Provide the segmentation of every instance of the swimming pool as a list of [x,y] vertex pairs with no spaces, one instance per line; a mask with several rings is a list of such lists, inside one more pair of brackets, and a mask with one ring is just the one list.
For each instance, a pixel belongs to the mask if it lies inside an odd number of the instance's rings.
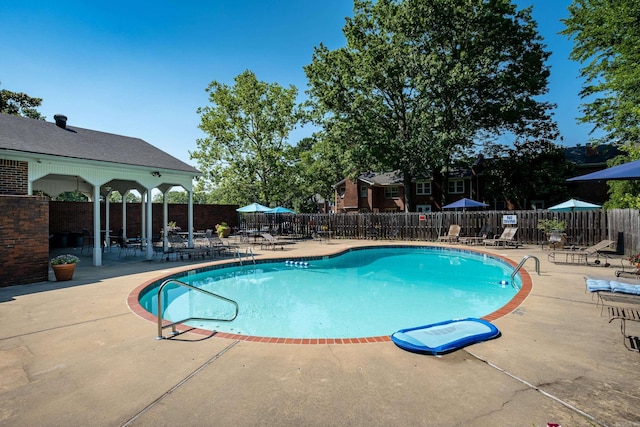
[[[209,269],[188,271],[175,277],[179,280],[237,301],[240,307],[238,318],[230,323],[196,321],[188,324],[194,327],[223,332],[231,335],[268,337],[276,339],[345,339],[363,337],[387,336],[399,329],[463,317],[487,317],[514,299],[517,292],[510,284],[505,285],[514,269],[512,264],[496,256],[466,250],[436,247],[388,246],[350,249],[338,255],[298,259],[299,265],[283,260],[268,260],[254,265],[214,266]],[[170,285],[165,290],[163,315],[164,319],[177,320],[187,317],[225,317],[233,308],[199,293]],[[139,304],[154,315],[157,308],[157,290],[160,280],[140,291]],[[523,280],[516,275],[517,284]]]

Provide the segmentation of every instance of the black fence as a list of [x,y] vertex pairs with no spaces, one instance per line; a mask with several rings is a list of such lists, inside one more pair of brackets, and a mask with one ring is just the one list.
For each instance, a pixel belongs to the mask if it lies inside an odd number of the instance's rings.
[[606,239],[618,241],[618,250],[628,254],[639,250],[638,239],[640,224],[639,210],[631,209],[605,210],[565,212],[555,212],[546,210],[506,211],[459,211],[428,213],[370,213],[348,214],[244,214],[240,220],[240,228],[248,229],[269,230],[274,234],[283,234],[309,237],[319,234],[330,234],[332,238],[407,240],[436,241],[439,236],[446,235],[451,224],[461,225],[461,236],[477,236],[483,227],[491,229],[491,234],[500,235],[507,224],[518,227],[516,238],[520,243],[540,245],[549,239],[544,232],[537,228],[538,222],[544,219],[555,219],[566,222],[565,234],[569,242],[577,242],[584,247]]

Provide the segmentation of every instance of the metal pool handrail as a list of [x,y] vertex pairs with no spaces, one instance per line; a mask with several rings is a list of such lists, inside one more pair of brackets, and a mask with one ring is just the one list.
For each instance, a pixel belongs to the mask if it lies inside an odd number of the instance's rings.
[[[167,279],[159,287],[157,295],[158,304],[157,308],[158,316],[157,318],[158,332],[156,339],[160,340],[165,338],[162,333],[162,330],[171,326],[173,335],[177,335],[176,325],[189,321],[194,320],[216,321],[229,322],[234,321],[238,314],[239,307],[236,301],[224,297],[216,294],[193,286],[175,279]],[[235,306],[235,311],[233,317],[229,319],[191,317],[178,321],[163,325],[162,312],[162,291],[170,282],[197,292],[199,292],[232,304]]]
[[531,258],[535,260],[535,266],[537,274],[540,275],[540,263],[539,259],[535,256],[531,255],[525,255],[518,265],[515,268],[510,277],[512,286],[517,290],[519,289],[516,286],[514,278],[517,273],[524,264],[529,258]]

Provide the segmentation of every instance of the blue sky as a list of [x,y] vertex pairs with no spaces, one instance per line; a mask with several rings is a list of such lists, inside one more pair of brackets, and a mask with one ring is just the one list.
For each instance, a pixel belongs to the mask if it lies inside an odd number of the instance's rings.
[[[202,136],[196,109],[209,103],[205,89],[212,80],[232,85],[234,77],[248,69],[254,72],[260,80],[285,86],[296,85],[303,100],[306,84],[303,67],[310,62],[314,47],[322,42],[332,49],[345,45],[342,30],[345,16],[352,16],[352,0],[266,0],[120,1],[63,1],[20,0],[0,3],[0,19],[3,29],[0,36],[0,88],[23,92],[44,99],[40,111],[50,122],[57,113],[68,115],[68,125],[141,138],[184,161],[195,166],[188,153],[196,149],[196,139]],[[566,145],[584,144],[588,139],[591,125],[576,125],[580,102],[579,65],[567,59],[572,45],[565,37],[557,34],[563,27],[559,20],[567,15],[568,0],[517,0],[520,6],[534,5],[533,15],[552,55],[549,101],[559,104],[555,115]],[[308,135],[310,130],[300,129],[291,134],[292,143]]]

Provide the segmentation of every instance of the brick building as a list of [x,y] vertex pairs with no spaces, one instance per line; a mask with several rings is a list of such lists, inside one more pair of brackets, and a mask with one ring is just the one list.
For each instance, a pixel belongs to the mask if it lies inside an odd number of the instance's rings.
[[[56,123],[4,114],[0,114],[0,203],[3,213],[0,225],[0,258],[11,261],[16,271],[35,271],[46,280],[49,230],[48,199],[34,195],[43,193],[53,197],[65,191],[79,191],[87,195],[93,207],[90,232],[99,237],[102,229],[126,227],[126,223],[113,225],[104,215],[109,212],[108,201],[110,192],[117,191],[124,196],[128,191],[136,190],[144,196],[141,236],[152,236],[153,208],[150,195],[153,189],[166,193],[174,187],[181,187],[191,195],[194,178],[202,175],[198,170],[163,151],[140,139],[68,126],[66,116],[55,115]],[[101,239],[95,239],[93,250],[93,265],[101,265]],[[193,206],[189,203],[187,226],[191,230],[193,226]],[[34,260],[28,263],[20,253],[26,249]],[[106,200],[107,209],[101,207],[101,200]],[[149,244],[147,256],[152,257],[152,249]]]

